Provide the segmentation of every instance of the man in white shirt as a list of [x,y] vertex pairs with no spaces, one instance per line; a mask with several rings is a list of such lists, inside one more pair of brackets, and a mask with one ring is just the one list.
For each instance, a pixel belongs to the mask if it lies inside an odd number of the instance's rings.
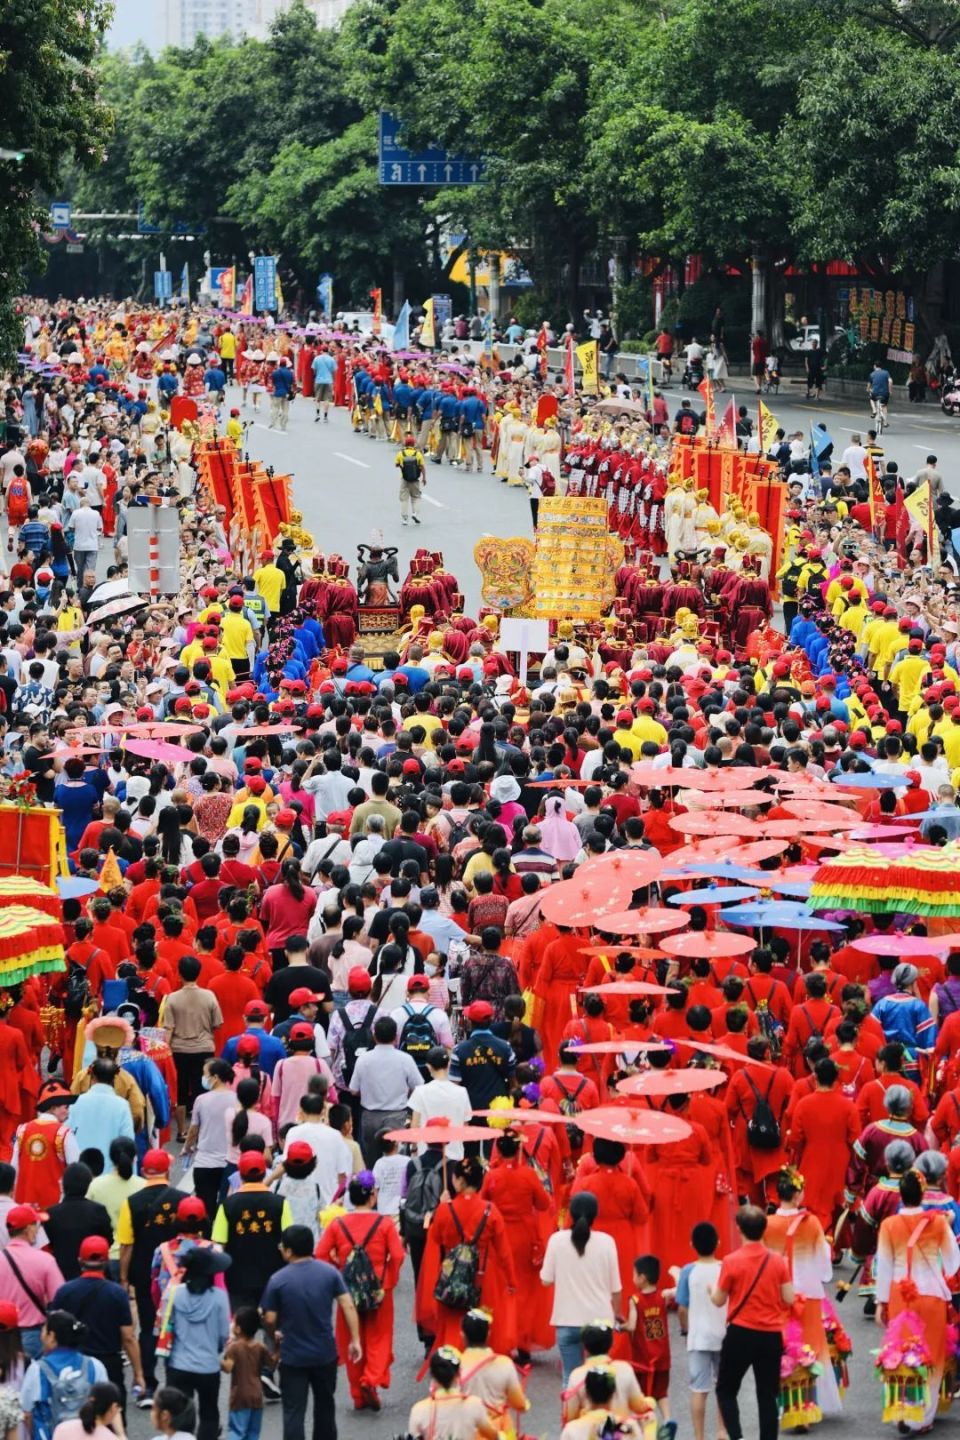
[[422,1081],[419,1069],[411,1057],[397,1048],[398,1028],[391,1015],[379,1015],[373,1026],[374,1048],[358,1055],[349,1089],[359,1097],[361,1110],[360,1143],[366,1165],[370,1168],[379,1156],[379,1134],[381,1130],[398,1129],[404,1127],[409,1097]]
[[338,751],[332,749],[323,756],[324,772],[319,774],[309,774],[304,777],[303,788],[314,797],[314,804],[316,817],[324,820],[329,813],[348,809],[348,796],[355,783],[352,779],[341,772],[341,758]]
[[69,523],[69,529],[73,534],[75,562],[77,574],[81,575],[88,570],[95,572],[100,543],[103,532],[102,518],[98,509],[92,508],[89,495],[83,494],[79,508],[73,514]]
[[[411,1112],[411,1125],[416,1128],[422,1126],[432,1119],[445,1118],[453,1125],[469,1124],[473,1112],[466,1090],[448,1079],[449,1053],[438,1045],[427,1057],[427,1065],[431,1079],[414,1090],[409,1097],[408,1106]],[[448,1160],[463,1159],[463,1142],[451,1142],[446,1151]],[[422,1143],[418,1145],[418,1154],[425,1153],[427,1146]]]
[[866,478],[866,472],[865,463],[868,453],[862,443],[862,437],[860,433],[854,431],[851,435],[851,441],[841,455],[838,467],[846,465],[850,471],[851,479],[855,481]]
[[300,1103],[298,1120],[285,1134],[283,1158],[288,1158],[292,1145],[306,1143],[316,1158],[315,1178],[320,1188],[320,1207],[330,1204],[338,1189],[345,1184],[352,1172],[352,1154],[341,1134],[326,1124],[323,1118],[324,1103],[320,1096],[309,1094],[304,1095]]

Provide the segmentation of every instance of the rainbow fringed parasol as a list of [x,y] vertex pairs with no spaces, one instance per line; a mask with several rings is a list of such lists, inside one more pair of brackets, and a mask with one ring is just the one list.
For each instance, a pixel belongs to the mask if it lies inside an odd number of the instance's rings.
[[813,910],[853,910],[872,913],[901,913],[926,918],[960,917],[960,842],[941,847],[915,847],[894,856],[881,854],[869,846],[852,847],[822,863],[815,873],[807,905]]

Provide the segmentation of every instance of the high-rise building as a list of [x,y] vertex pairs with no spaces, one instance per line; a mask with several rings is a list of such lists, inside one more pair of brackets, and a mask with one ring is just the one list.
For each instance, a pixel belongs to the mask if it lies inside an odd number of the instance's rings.
[[[189,48],[201,34],[213,40],[225,35],[237,41],[247,36],[263,40],[277,14],[289,8],[293,0],[165,0],[165,24],[163,44]],[[353,0],[304,0],[321,28],[332,28],[337,24]]]

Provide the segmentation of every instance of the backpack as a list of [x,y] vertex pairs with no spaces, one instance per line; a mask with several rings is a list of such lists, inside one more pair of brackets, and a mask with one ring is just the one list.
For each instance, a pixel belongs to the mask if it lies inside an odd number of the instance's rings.
[[[64,994],[64,1012],[66,1019],[77,1020],[82,1019],[83,1011],[90,1001],[91,993],[86,965],[71,959]],[[90,958],[99,952],[95,950]]]
[[[564,1115],[573,1116],[579,1114],[582,1108],[577,1102],[580,1095],[586,1086],[588,1080],[584,1077],[580,1077],[579,1083],[576,1089],[570,1095],[561,1084],[562,1097],[559,1102],[559,1108]],[[569,1124],[565,1127],[571,1148],[576,1149],[581,1149],[583,1145],[583,1132],[575,1125]]]
[[373,1047],[373,1024],[377,1011],[377,1006],[371,1002],[360,1024],[356,1025],[349,1019],[345,1008],[339,1013],[344,1028],[343,1049],[344,1056],[343,1071],[345,1083],[349,1086],[359,1054]]
[[376,1310],[382,1303],[384,1298],[383,1277],[378,1277],[366,1248],[383,1219],[383,1215],[377,1215],[364,1239],[360,1242],[354,1241],[341,1219],[335,1222],[351,1246],[341,1273],[358,1313],[365,1314]]
[[400,1049],[413,1058],[425,1081],[430,1079],[426,1059],[430,1052],[438,1044],[433,1026],[429,1018],[435,1007],[431,1005],[425,1010],[418,1011],[408,1002],[403,1005],[403,1010],[407,1018],[403,1025],[398,1044]]
[[78,1418],[81,1407],[87,1398],[96,1376],[90,1357],[80,1356],[81,1364],[79,1369],[68,1363],[58,1371],[46,1359],[40,1358],[37,1362],[41,1378],[41,1397],[49,1407],[49,1424],[46,1432],[50,1435],[61,1422]]
[[543,498],[553,498],[556,494],[556,480],[551,471],[544,470],[541,477],[540,486],[541,494]]
[[545,1167],[537,1158],[538,1152],[543,1139],[543,1130],[538,1135],[532,1150],[525,1152],[525,1158],[527,1163],[534,1172],[549,1195],[553,1195],[552,1181]]
[[409,484],[415,484],[419,482],[420,478],[420,465],[416,455],[408,455],[404,453],[401,459],[401,463],[400,467],[402,480]]
[[404,1238],[408,1238],[411,1229],[421,1232],[425,1229],[427,1218],[435,1212],[439,1204],[443,1186],[443,1173],[441,1165],[426,1168],[421,1157],[413,1159],[413,1170],[407,1181],[407,1190],[401,1215]]
[[488,1203],[472,1240],[468,1241],[456,1210],[451,1207],[451,1213],[461,1239],[445,1254],[434,1289],[434,1299],[453,1310],[469,1311],[480,1303],[482,1283],[480,1264],[479,1242],[491,1211],[491,1207]]
[[698,427],[698,422],[697,417],[692,410],[690,411],[682,411],[678,418],[677,425],[678,432],[685,435],[694,435]]
[[803,1003],[801,1010],[806,1019],[810,1029],[810,1034],[806,1043],[813,1039],[823,1039],[823,1030],[815,1023],[810,1015],[807,1005]]
[[779,1058],[782,1046],[783,1027],[769,1009],[768,999],[757,1000],[748,981],[746,989],[755,1007],[754,1011],[760,1033],[769,1040],[772,1057]]
[[749,1073],[744,1072],[756,1099],[756,1105],[753,1114],[747,1123],[747,1139],[749,1147],[763,1151],[771,1151],[777,1149],[781,1142],[781,1130],[769,1102],[769,1097],[773,1084],[772,1077],[766,1096],[762,1096]]
[[447,842],[447,849],[451,856],[456,848],[461,842],[470,837],[471,833],[469,827],[465,824],[454,824],[450,830]]

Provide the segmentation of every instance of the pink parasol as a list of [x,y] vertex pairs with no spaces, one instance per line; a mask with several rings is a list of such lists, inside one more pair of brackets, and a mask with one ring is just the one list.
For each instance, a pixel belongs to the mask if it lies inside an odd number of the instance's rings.
[[495,1132],[486,1127],[468,1125],[453,1125],[438,1121],[430,1124],[394,1130],[386,1133],[386,1139],[403,1143],[447,1144],[457,1142],[477,1140],[490,1140],[496,1138]]
[[680,834],[699,836],[717,836],[721,834],[727,836],[749,838],[761,838],[763,832],[758,823],[736,814],[720,814],[685,813],[671,817],[669,821],[671,828]]
[[710,1056],[723,1060],[738,1062],[742,1064],[746,1063],[768,1069],[774,1069],[773,1065],[765,1061],[756,1060],[739,1052],[728,1046],[721,1044],[684,1039],[682,1043],[689,1048]]
[[756,942],[748,936],[738,935],[725,931],[700,931],[667,936],[660,942],[662,951],[670,955],[680,957],[709,958],[731,957],[749,952],[756,948]]
[[645,907],[637,910],[626,910],[597,916],[593,922],[595,928],[614,935],[660,934],[685,928],[689,921],[689,917],[664,908]]
[[136,739],[125,741],[124,750],[141,757],[171,764],[188,763],[197,757],[193,752],[183,747],[170,744],[162,740]]
[[675,1115],[647,1109],[628,1110],[621,1107],[607,1106],[581,1112],[577,1117],[577,1126],[586,1134],[628,1145],[652,1145],[676,1143],[690,1135],[693,1129],[688,1122]]
[[784,801],[784,808],[805,822],[813,822],[813,828],[823,828],[855,829],[862,824],[862,816],[839,805],[834,805],[815,800],[791,799]]
[[861,937],[851,942],[851,947],[862,953],[874,956],[920,956],[929,955],[932,951],[949,950],[958,937],[948,935],[938,936],[922,936],[908,935],[897,932],[892,934],[880,933]]
[[693,1068],[671,1070],[650,1070],[639,1075],[628,1077],[616,1085],[616,1094],[624,1096],[666,1096],[704,1091],[726,1083],[727,1077],[722,1071]]
[[631,891],[645,887],[657,880],[664,867],[664,860],[656,850],[627,849],[611,852],[586,861],[577,868],[576,879],[588,877],[612,884],[612,876],[628,885]]
[[734,809],[750,806],[766,805],[774,803],[774,797],[759,791],[719,789],[712,793],[691,790],[684,798],[690,805],[695,805],[702,810],[709,810],[727,808]]
[[585,993],[598,993],[602,995],[617,996],[660,996],[673,993],[671,987],[645,982],[625,980],[627,981],[613,981],[608,983],[586,987],[582,987]]
[[764,839],[745,845],[727,853],[726,857],[734,863],[741,864],[747,866],[757,864],[783,853],[788,847],[788,842],[783,839]]
[[585,1054],[601,1055],[608,1054],[616,1055],[641,1052],[648,1053],[652,1052],[667,1053],[672,1052],[672,1047],[659,1041],[633,1040],[626,1038],[577,1044],[570,1042],[578,1055]]
[[628,954],[636,958],[649,959],[661,959],[661,953],[658,949],[642,946],[632,946],[614,941],[605,945],[592,945],[580,947],[578,952],[590,956],[613,956],[623,954]]
[[201,733],[205,728],[198,724],[156,721],[158,722],[141,722],[123,727],[123,734],[153,738],[161,736],[186,735]]

